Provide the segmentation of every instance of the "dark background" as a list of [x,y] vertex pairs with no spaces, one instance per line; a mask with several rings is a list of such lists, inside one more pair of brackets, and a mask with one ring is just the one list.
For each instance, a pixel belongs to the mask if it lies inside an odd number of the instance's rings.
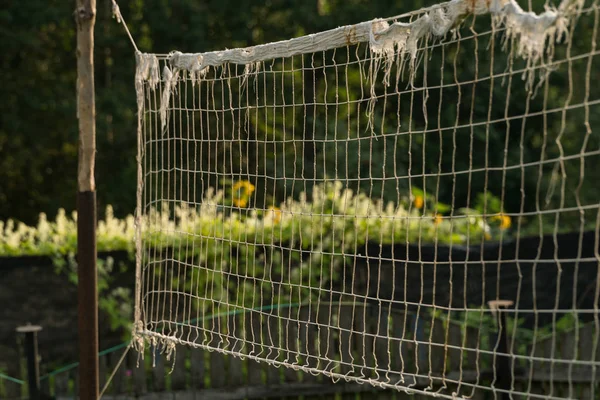
[[[37,0],[21,1],[5,0],[0,7],[0,99],[0,220],[12,218],[32,225],[42,211],[52,218],[60,207],[69,211],[75,209],[77,150],[77,125],[75,111],[75,28],[72,2]],[[243,0],[168,1],[160,0],[122,1],[121,10],[141,51],[165,53],[175,50],[186,52],[207,51],[266,43],[380,17],[392,16],[433,4],[429,1],[391,2],[387,0],[274,0],[262,2]],[[100,214],[109,203],[114,207],[116,217],[132,213],[135,207],[136,108],[134,90],[134,52],[122,27],[113,19],[109,0],[99,0],[98,5],[95,56],[97,123],[97,167],[96,178]],[[504,192],[504,207],[507,212],[535,211],[540,208],[552,209],[577,206],[576,188],[581,205],[597,204],[600,177],[599,158],[595,156],[573,158],[558,169],[556,163],[544,164],[539,180],[537,167],[509,172],[505,184],[498,174],[491,174],[486,188],[482,179],[445,179],[440,182],[440,200],[458,207],[465,206],[486,189],[498,197]],[[561,132],[561,113],[552,113],[544,123],[543,118],[531,118],[523,132],[518,119],[511,124],[507,150],[509,165],[539,161],[544,149],[546,159],[579,154],[584,145],[583,107],[568,112],[559,147],[557,141]],[[410,166],[412,174],[437,172],[441,140],[432,134],[425,139],[411,139],[412,157],[399,157],[394,171],[391,163],[379,172],[371,172],[372,160],[381,160],[391,141],[386,139],[347,154],[347,165],[358,165],[357,173],[385,176],[404,176]],[[452,153],[445,136],[442,170],[447,171],[453,160],[458,171],[482,165],[486,156],[490,165],[501,165],[506,141],[505,126],[500,124],[487,133],[482,129],[456,136],[456,154]],[[581,58],[572,65],[572,86],[569,90],[569,75],[563,63],[552,77],[548,93],[547,109],[561,108],[572,91],[570,104],[580,104],[585,96],[585,74],[588,58]],[[589,53],[594,19],[587,16],[579,21],[571,54],[578,55]],[[462,54],[457,63],[458,72],[466,81],[473,73],[472,40],[462,42]],[[526,94],[523,82],[515,77],[511,97],[511,114],[516,115],[525,113]],[[447,92],[440,117],[444,126],[454,124],[455,93]],[[476,112],[485,117],[490,88],[483,81],[475,94]],[[490,67],[486,41],[479,43],[479,69],[482,76]],[[306,151],[302,163],[324,162],[328,171],[333,171],[338,161],[334,156],[313,161],[312,152]],[[561,229],[579,230],[580,214],[576,212],[559,222]],[[600,149],[599,135],[593,133],[586,144],[586,152]],[[596,106],[590,106],[590,126],[593,131],[600,119]],[[467,87],[464,92],[462,114],[467,116],[472,100]],[[396,200],[396,186],[382,189],[384,200]],[[498,88],[492,101],[500,105],[505,101],[506,88]],[[551,214],[538,222],[554,230],[555,215]],[[501,105],[493,109],[492,119],[502,119],[505,108]],[[585,224],[595,224],[594,209],[584,214]],[[555,59],[565,59],[565,46],[557,46]],[[599,99],[598,87],[591,85],[589,100]],[[592,66],[591,82],[598,81],[600,69]],[[430,107],[437,110],[436,92],[431,91]],[[533,1],[534,11],[543,11],[543,1]],[[497,73],[506,67],[506,57],[498,61]],[[550,192],[555,193],[545,205],[544,196]],[[535,100],[540,107],[543,87]],[[400,190],[405,190],[409,183],[403,179]],[[319,171],[312,171],[313,178],[322,178]],[[439,59],[433,54],[430,62],[433,66]],[[452,64],[451,54],[446,54],[446,63]],[[515,68],[523,66],[523,62],[515,59]],[[424,181],[411,183],[422,188]],[[270,176],[282,176],[275,169]],[[434,78],[437,69],[430,66]]]

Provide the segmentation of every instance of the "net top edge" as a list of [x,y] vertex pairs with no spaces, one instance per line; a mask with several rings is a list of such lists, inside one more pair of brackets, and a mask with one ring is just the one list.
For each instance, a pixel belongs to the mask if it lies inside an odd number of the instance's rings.
[[[581,10],[584,0],[562,0],[558,7],[547,7],[543,13],[537,14],[523,10],[515,0],[453,0],[433,6],[393,17],[372,20],[286,40],[248,47],[197,53],[185,53],[174,51],[168,54],[138,53],[138,76],[144,80],[153,80],[147,74],[154,64],[158,68],[158,60],[167,60],[173,69],[201,74],[211,67],[216,67],[229,63],[245,65],[252,69],[258,64],[264,61],[326,51],[367,42],[375,53],[384,53],[390,51],[390,43],[395,45],[402,41],[405,45],[403,51],[412,53],[411,44],[415,47],[421,38],[432,36],[442,38],[457,27],[467,16],[489,14],[499,18],[500,23],[530,41],[531,37],[536,35],[545,41],[548,31],[558,26],[563,32],[566,24],[561,19],[574,10]],[[397,22],[410,16],[410,22]]]

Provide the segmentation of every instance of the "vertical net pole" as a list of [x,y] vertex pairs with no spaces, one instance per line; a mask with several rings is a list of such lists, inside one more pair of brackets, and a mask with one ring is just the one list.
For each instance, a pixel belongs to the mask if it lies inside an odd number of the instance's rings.
[[93,34],[96,12],[96,0],[77,0],[75,14],[77,25],[77,67],[78,71],[77,88],[77,112],[79,127],[79,157],[78,180],[77,258],[78,264],[78,316],[80,377],[79,396],[81,400],[99,399],[98,348],[98,307],[96,253],[96,199],[94,175],[95,145],[95,116],[93,50]]

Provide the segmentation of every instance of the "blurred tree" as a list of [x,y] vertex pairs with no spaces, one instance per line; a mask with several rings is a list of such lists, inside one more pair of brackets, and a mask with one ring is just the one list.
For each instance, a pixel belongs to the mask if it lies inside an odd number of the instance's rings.
[[[77,151],[77,134],[75,110],[75,28],[72,3],[55,0],[5,0],[0,7],[0,73],[4,80],[0,90],[3,105],[0,117],[0,220],[13,218],[30,223],[35,221],[39,212],[45,212],[52,216],[60,206],[72,211],[75,207]],[[175,48],[182,51],[214,50],[226,47],[244,46],[291,37],[383,15],[391,15],[401,10],[398,5],[389,7],[386,1],[352,1],[344,5],[337,1],[278,1],[222,0],[198,1],[133,0],[121,3],[122,11],[141,50],[167,53]],[[99,0],[96,30],[95,67],[97,100],[97,176],[99,211],[106,204],[113,204],[117,215],[133,212],[135,204],[135,181],[136,111],[133,83],[135,61],[131,47],[121,27],[112,19],[111,0]]]
[[75,176],[77,155],[74,84],[75,76],[75,33],[71,5],[61,1],[41,2],[4,1],[0,13],[0,71],[3,81],[0,90],[2,101],[2,112],[0,118],[0,218],[14,217],[31,223],[40,211],[55,211],[62,206],[74,208],[76,181],[65,186],[64,177]]
[[[582,107],[566,113],[564,125],[560,112],[529,118],[524,128],[520,119],[471,129],[396,136],[390,124],[382,126],[383,115],[395,119],[397,103],[388,104],[385,112],[377,102],[373,122],[379,140],[362,140],[368,137],[346,115],[360,111],[340,107],[336,128],[331,117],[324,123],[325,106],[308,115],[312,129],[295,135],[314,134],[317,139],[330,138],[334,131],[355,137],[350,145],[314,144],[298,150],[286,145],[260,150],[268,158],[261,172],[276,177],[290,176],[294,162],[312,179],[336,175],[341,180],[348,168],[348,178],[388,178],[359,185],[365,191],[393,200],[410,185],[408,180],[391,179],[398,176],[428,174],[432,176],[412,180],[410,184],[438,192],[441,200],[459,207],[470,203],[485,187],[499,197],[504,189],[507,212],[532,209],[576,204],[573,193],[581,181],[580,197],[585,205],[598,200],[600,172],[597,156],[589,157],[584,166],[576,155],[585,143],[588,152],[600,148],[597,133],[586,139]],[[51,0],[4,1],[0,9],[0,73],[4,82],[0,87],[3,109],[0,119],[0,220],[14,218],[32,223],[42,211],[52,215],[60,207],[75,209],[77,142],[75,111],[75,26],[70,2]],[[164,53],[174,50],[189,52],[248,46],[312,33],[383,16],[393,16],[435,3],[431,1],[391,2],[387,0],[267,0],[263,2],[247,0],[133,0],[121,3],[121,10],[141,50]],[[117,216],[132,212],[135,206],[136,107],[133,86],[135,63],[133,51],[121,27],[112,18],[110,0],[99,0],[96,30],[97,152],[97,177],[99,210],[112,203]],[[490,99],[490,81],[482,79],[475,89],[467,83],[454,88],[429,90],[426,108],[421,107],[423,93],[416,94],[411,121],[415,129],[436,129],[439,111],[440,126],[452,126],[458,118],[459,124],[468,124],[471,107],[486,119],[491,98],[490,121],[504,118],[508,82],[495,81]],[[495,74],[506,69],[506,55],[500,56],[500,40],[495,40],[495,53],[488,50],[489,39],[480,39],[477,52],[473,40],[447,46],[443,59],[439,49],[429,52],[428,85],[452,82],[455,63],[462,82],[475,78],[475,56],[479,59],[478,77],[488,76],[493,53]],[[549,91],[546,109],[561,108],[569,94],[569,79],[573,80],[572,104],[584,101],[587,57],[572,62],[570,76],[564,63],[546,86],[539,89],[536,105],[545,89]],[[470,165],[501,168],[506,150],[508,165],[522,165],[540,159],[543,150],[545,159],[571,154],[574,158],[561,164],[549,163],[541,168],[519,167],[505,173],[491,169],[484,174],[460,173],[455,179],[439,179],[435,174],[468,170]],[[594,18],[584,18],[578,24],[571,55],[589,52]],[[515,76],[510,88],[509,114],[524,115],[528,102],[523,82]],[[307,87],[309,97],[334,98],[331,84],[325,88],[325,81],[336,78],[309,72],[305,82],[317,81],[314,88]],[[352,93],[338,95],[360,99],[361,77],[352,75],[347,77]],[[291,134],[258,126],[256,137]],[[290,188],[277,187],[274,194],[281,198],[290,194]],[[590,113],[591,128],[599,126],[600,113]],[[399,105],[407,110],[411,97],[402,96]],[[490,23],[483,20],[473,27],[483,32]],[[590,99],[599,99],[599,89],[592,86]],[[287,160],[273,157],[278,151],[287,153]],[[544,1],[535,0],[534,8],[541,11]],[[564,57],[564,46],[557,48],[557,56]],[[416,75],[417,85],[422,85],[422,73]],[[598,68],[592,68],[593,79],[598,79]],[[521,68],[523,63],[517,60],[513,69]],[[256,160],[244,160],[249,165],[257,165]],[[459,95],[462,101],[457,109],[455,101]],[[562,131],[560,146],[555,141]]]

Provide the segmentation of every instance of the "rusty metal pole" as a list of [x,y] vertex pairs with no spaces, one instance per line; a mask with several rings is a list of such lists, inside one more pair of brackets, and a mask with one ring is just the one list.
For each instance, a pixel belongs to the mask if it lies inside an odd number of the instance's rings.
[[94,174],[95,160],[95,102],[94,79],[94,28],[96,13],[96,0],[76,0],[75,18],[77,25],[77,112],[79,132],[78,196],[77,201],[78,216],[77,223],[78,301],[79,361],[79,400],[97,400],[99,396],[98,329],[98,318],[96,226],[96,198]]

